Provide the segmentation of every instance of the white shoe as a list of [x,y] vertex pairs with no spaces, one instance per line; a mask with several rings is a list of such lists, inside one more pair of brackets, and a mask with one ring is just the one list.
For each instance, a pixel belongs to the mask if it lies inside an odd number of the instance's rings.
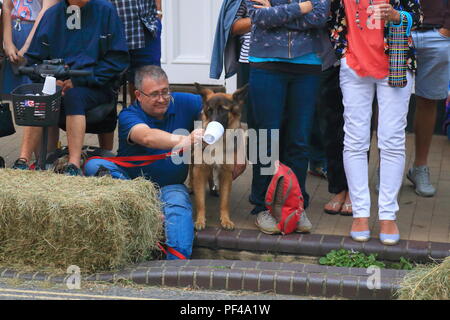
[[304,211],[301,215],[301,217],[297,225],[297,229],[294,231],[301,233],[306,233],[310,232],[313,226],[312,225],[306,214],[306,211]]

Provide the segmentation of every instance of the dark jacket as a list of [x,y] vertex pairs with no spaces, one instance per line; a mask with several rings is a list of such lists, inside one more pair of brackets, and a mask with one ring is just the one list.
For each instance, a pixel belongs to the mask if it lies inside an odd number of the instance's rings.
[[[348,30],[347,25],[347,20],[344,5],[344,0],[331,0],[331,13],[332,17],[329,23],[330,34],[331,40],[334,46],[337,57],[340,59],[344,56],[348,46],[347,35]],[[390,0],[390,4],[397,10],[408,12],[412,18],[412,27],[416,28],[422,24],[423,17],[419,2],[418,0]],[[417,65],[415,54],[415,51],[411,36],[409,39],[409,49],[407,55],[407,64],[409,70],[416,71]],[[389,23],[386,23],[384,30],[385,53],[389,54],[389,48],[387,39],[389,32]]]
[[67,13],[68,3],[63,0],[46,11],[38,27],[26,56],[29,64],[40,63],[46,59],[62,58],[72,70],[85,70],[92,71],[92,75],[72,78],[72,82],[74,86],[100,87],[112,85],[117,76],[127,68],[129,63],[128,49],[125,38],[123,26],[117,14],[116,8],[109,2],[105,0],[91,0],[81,8],[81,29],[68,28],[68,18],[72,17],[73,13]]
[[421,0],[420,2],[424,15],[424,25],[429,25],[434,26],[443,27],[450,30],[450,0]]
[[264,58],[293,58],[314,52],[318,54],[324,61],[324,69],[333,63],[324,57],[329,50],[329,42],[323,29],[326,23],[329,14],[330,4],[330,0],[310,0],[313,5],[313,9],[309,14],[304,14],[300,11],[299,4],[299,0],[271,0],[272,7],[268,8],[255,9],[252,5],[256,4],[250,0],[246,0],[247,8],[250,17],[252,21],[252,30],[250,50],[249,56]]

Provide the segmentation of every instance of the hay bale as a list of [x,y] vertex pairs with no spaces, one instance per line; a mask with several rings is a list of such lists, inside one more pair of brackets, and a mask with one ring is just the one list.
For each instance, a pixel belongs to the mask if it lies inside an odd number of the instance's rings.
[[52,268],[64,270],[71,265],[79,265],[82,273],[116,269],[126,264],[138,262],[148,259],[163,235],[162,210],[157,190],[153,184],[143,178],[129,181],[118,180],[107,177],[98,178],[72,177],[46,172],[39,172],[5,169],[0,171],[0,261],[1,265],[30,266],[40,268]]
[[400,288],[397,293],[399,299],[404,300],[450,300],[450,257],[447,257],[441,264],[437,264],[426,266],[419,266],[417,267],[407,274],[400,284]]

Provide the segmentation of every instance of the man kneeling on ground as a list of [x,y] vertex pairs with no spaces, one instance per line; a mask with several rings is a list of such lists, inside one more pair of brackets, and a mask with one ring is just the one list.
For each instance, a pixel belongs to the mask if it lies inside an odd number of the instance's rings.
[[[136,99],[134,103],[119,114],[119,143],[118,156],[136,156],[153,155],[165,153],[179,146],[188,146],[196,142],[202,143],[203,129],[194,130],[194,121],[199,119],[202,106],[202,100],[200,96],[186,93],[170,93],[168,78],[164,71],[159,66],[146,66],[137,70],[135,77]],[[188,163],[175,164],[170,157],[142,167],[121,167],[105,159],[92,159],[85,164],[85,176],[92,176],[97,175],[99,170],[110,174],[113,178],[124,179],[132,179],[141,176],[157,184],[161,190],[161,200],[164,204],[165,228],[167,241],[167,245],[189,258],[191,254],[194,234],[194,229],[192,217],[192,206],[186,186],[183,184],[188,174]],[[178,129],[184,129],[192,133],[186,136],[171,133]],[[178,259],[170,251],[166,259]]]

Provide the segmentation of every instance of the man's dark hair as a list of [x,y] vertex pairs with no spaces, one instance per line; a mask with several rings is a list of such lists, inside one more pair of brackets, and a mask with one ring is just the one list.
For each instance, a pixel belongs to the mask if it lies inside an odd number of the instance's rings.
[[149,78],[156,81],[160,81],[163,80],[168,81],[168,79],[167,75],[163,69],[161,67],[153,65],[147,65],[149,66],[144,66],[138,69],[135,74],[135,85],[136,89],[141,90],[142,90],[142,83],[144,79],[145,78]]

